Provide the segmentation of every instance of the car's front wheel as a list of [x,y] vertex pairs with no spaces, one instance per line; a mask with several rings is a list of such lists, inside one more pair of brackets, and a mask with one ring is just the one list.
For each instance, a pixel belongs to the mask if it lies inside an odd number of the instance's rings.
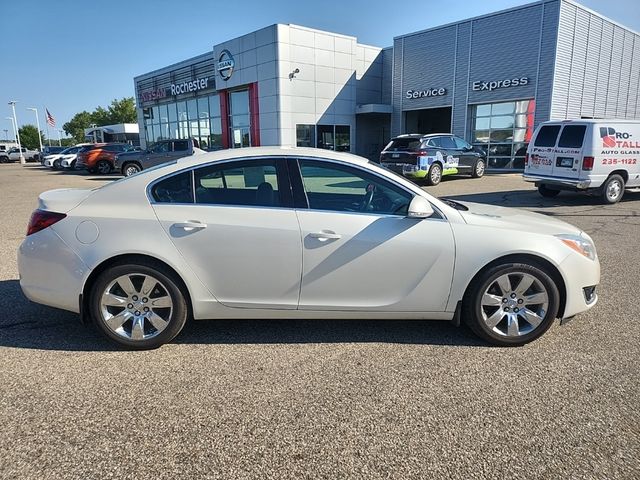
[[475,163],[473,168],[472,171],[471,176],[474,178],[480,178],[484,176],[486,167],[485,162],[483,159],[478,159]]
[[520,346],[532,341],[544,334],[558,315],[560,295],[558,287],[543,266],[532,263],[508,262],[489,268],[476,277],[470,286],[463,300],[463,318],[472,331],[485,340],[493,344],[503,346]]
[[188,312],[186,298],[175,275],[167,269],[155,263],[142,261],[134,263],[113,265],[98,276],[91,290],[90,303],[92,317],[99,330],[113,341],[128,348],[137,349],[149,349],[156,348],[172,340],[182,329],[186,321]]

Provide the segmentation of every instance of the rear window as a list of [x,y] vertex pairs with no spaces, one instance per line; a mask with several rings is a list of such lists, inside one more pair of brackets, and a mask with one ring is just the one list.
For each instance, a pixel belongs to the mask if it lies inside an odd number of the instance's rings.
[[187,171],[167,178],[159,182],[153,186],[151,193],[155,201],[159,203],[193,203],[194,200],[193,195],[191,171]]
[[539,132],[536,138],[534,145],[540,147],[551,147],[555,146],[556,140],[561,127],[560,125],[548,125],[542,127]]
[[558,144],[558,147],[569,148],[582,148],[584,138],[586,130],[586,125],[568,125],[563,128]]
[[400,138],[392,140],[385,150],[390,151],[415,151],[419,150],[420,144],[420,139],[412,138]]
[[174,151],[186,151],[189,149],[189,145],[187,140],[180,140],[174,142]]

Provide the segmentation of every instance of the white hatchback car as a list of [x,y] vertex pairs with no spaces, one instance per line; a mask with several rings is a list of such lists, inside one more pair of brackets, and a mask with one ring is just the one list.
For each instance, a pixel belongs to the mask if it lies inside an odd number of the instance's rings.
[[567,223],[529,212],[486,205],[460,203],[434,198],[411,182],[378,165],[349,154],[313,149],[264,147],[220,151],[174,161],[92,190],[57,189],[41,194],[18,255],[21,288],[35,302],[79,313],[83,322],[91,319],[108,338],[130,348],[153,348],[170,341],[182,330],[188,315],[196,319],[263,318],[357,318],[463,320],[483,339],[499,345],[522,345],[542,335],[556,318],[567,319],[594,306],[601,268],[590,236]]

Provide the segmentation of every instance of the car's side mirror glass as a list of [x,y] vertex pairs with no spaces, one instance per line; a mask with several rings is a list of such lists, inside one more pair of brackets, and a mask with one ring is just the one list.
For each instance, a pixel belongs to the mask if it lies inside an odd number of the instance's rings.
[[415,195],[409,205],[407,216],[409,218],[414,218],[418,219],[431,217],[435,213],[431,205],[428,200],[421,196]]

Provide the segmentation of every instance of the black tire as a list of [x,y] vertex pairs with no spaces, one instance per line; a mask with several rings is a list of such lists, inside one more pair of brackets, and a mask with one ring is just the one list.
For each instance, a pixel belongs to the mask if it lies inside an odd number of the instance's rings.
[[[179,334],[186,322],[189,311],[185,295],[182,291],[182,283],[176,278],[174,273],[162,265],[152,261],[137,260],[132,263],[120,263],[108,268],[97,277],[90,290],[89,306],[92,319],[98,330],[113,342],[128,349],[141,350],[157,348],[164,344],[169,342]],[[163,284],[173,304],[167,326],[155,336],[141,340],[134,340],[126,338],[116,333],[107,326],[101,310],[100,300],[104,291],[112,281],[124,275],[134,275],[136,274],[152,276]]]
[[107,174],[111,173],[112,169],[112,166],[110,162],[106,160],[100,160],[96,163],[96,167],[95,169],[98,173],[103,174]]
[[471,176],[473,178],[479,178],[483,177],[485,173],[486,165],[484,159],[479,158],[481,159],[476,160],[475,164],[473,166]]
[[60,162],[62,162],[58,159],[53,162],[52,167],[53,170],[59,170],[60,168]]
[[76,160],[73,160],[70,164],[68,168],[68,170],[74,171],[76,166]]
[[553,198],[557,196],[560,192],[559,190],[553,189],[550,188],[543,184],[542,184],[538,186],[538,191],[540,195],[546,198]]
[[625,183],[624,179],[618,174],[610,175],[602,186],[602,190],[601,195],[603,200],[605,204],[614,204],[618,202],[622,199],[624,193]]
[[8,163],[9,161],[8,157],[4,156],[0,156],[0,163]]
[[124,164],[121,169],[121,173],[125,176],[130,176],[140,172],[142,170],[141,166],[138,163],[134,162],[130,162]]
[[[558,287],[544,266],[528,260],[521,262],[508,262],[494,266],[483,271],[475,278],[469,286],[463,300],[462,311],[463,320],[475,334],[487,342],[499,346],[520,346],[528,343],[538,338],[548,330],[558,315],[560,296]],[[522,315],[526,309],[519,305],[519,299],[512,299],[520,309],[521,313],[517,315],[518,323],[523,325],[523,334],[511,336],[505,333],[501,334],[496,330],[507,329],[508,319],[501,315],[510,315],[501,312],[497,315],[503,319],[492,329],[485,322],[484,316],[490,316],[498,310],[510,305],[503,303],[499,307],[483,306],[482,300],[485,293],[496,286],[496,280],[509,274],[513,283],[524,274],[534,277],[545,290],[548,300],[546,311],[542,310],[538,312],[544,314],[539,324],[534,327],[526,321]],[[510,299],[510,295],[506,295],[506,299]],[[516,313],[514,309],[511,313]]]
[[426,177],[426,181],[427,185],[434,186],[438,185],[441,181],[442,177],[442,166],[438,163],[433,163],[430,168],[428,172]]

